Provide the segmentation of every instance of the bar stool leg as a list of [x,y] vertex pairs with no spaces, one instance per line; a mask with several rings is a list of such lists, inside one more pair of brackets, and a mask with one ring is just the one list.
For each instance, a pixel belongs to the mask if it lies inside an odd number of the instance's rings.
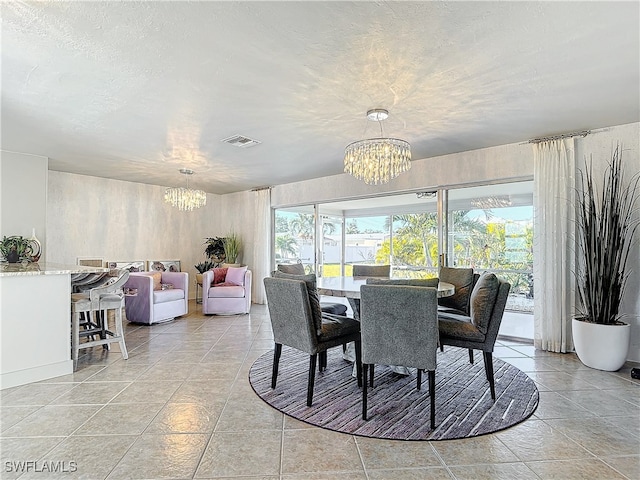
[[124,336],[123,324],[122,319],[122,313],[123,305],[121,307],[115,310],[116,334],[119,336],[119,344],[124,360],[128,359],[128,353],[126,347]]

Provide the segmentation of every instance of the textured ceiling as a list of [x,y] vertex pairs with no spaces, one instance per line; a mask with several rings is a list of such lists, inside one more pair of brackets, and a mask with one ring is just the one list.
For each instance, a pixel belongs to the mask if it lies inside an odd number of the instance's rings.
[[[409,140],[414,159],[521,141],[540,136],[640,121],[640,3],[636,2],[117,2],[2,2],[2,149],[48,156],[50,169],[159,185],[185,184],[177,169],[187,167],[197,171],[190,184],[220,194],[341,173],[344,148],[349,142],[380,133],[376,125],[366,122],[365,111],[376,106],[389,109],[390,117],[384,124],[385,134]],[[262,142],[252,148],[239,148],[220,141],[237,133]]]

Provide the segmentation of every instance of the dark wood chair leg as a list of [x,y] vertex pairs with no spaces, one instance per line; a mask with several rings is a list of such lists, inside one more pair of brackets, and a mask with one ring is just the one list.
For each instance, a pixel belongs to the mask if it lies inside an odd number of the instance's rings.
[[428,380],[429,388],[430,400],[431,406],[430,404],[431,427],[433,430],[435,427],[435,371],[428,371]]
[[315,376],[315,371],[317,360],[317,354],[310,355],[309,375],[308,379],[307,402],[307,406],[312,406],[313,393]]
[[274,347],[274,354],[272,374],[271,388],[275,390],[277,380],[278,372],[279,361],[281,354],[282,348],[282,344],[276,343]]
[[444,345],[442,344],[440,344],[440,351],[443,352],[444,350]]
[[369,385],[372,389],[374,386],[374,364],[371,364],[369,365],[370,369],[370,383]]
[[495,388],[494,373],[493,369],[492,352],[483,352],[486,375],[490,386],[491,398],[495,401],[496,397]]
[[362,402],[362,419],[366,421],[367,419],[367,379],[368,365],[363,364],[362,372],[363,378],[362,393],[363,391]]
[[363,370],[362,365],[361,348],[361,344],[360,340],[353,343],[355,343],[356,359],[356,366],[357,378],[358,386],[362,388],[362,380]]
[[417,371],[417,390],[421,390],[422,376],[422,369],[418,368]]
[[319,353],[318,371],[321,372],[325,370],[326,370],[327,364],[327,351],[324,351]]
[[473,349],[468,349],[469,355],[469,360],[472,365],[474,362],[474,354]]

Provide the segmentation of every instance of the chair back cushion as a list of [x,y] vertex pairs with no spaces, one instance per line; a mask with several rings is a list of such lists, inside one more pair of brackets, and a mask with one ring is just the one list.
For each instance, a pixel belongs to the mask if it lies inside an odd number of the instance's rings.
[[316,278],[314,274],[304,275],[289,274],[279,271],[275,271],[272,275],[276,278],[280,278],[303,281],[306,285],[313,321],[316,331],[316,335],[322,335],[322,313],[316,285]]
[[362,285],[361,290],[361,311],[362,363],[376,364],[399,365],[431,370],[435,370],[438,335],[437,304],[437,291],[434,287],[429,288],[404,285]]
[[294,279],[265,277],[263,281],[267,298],[267,302],[274,338],[274,342],[289,346],[311,354],[316,353],[317,339],[316,327],[311,314],[311,308],[307,291],[307,283],[298,277]]
[[455,285],[455,291],[453,295],[446,297],[439,298],[439,305],[457,310],[469,316],[470,306],[470,298],[473,288],[474,276],[472,268],[462,268],[442,267],[439,274],[439,280],[445,282]]
[[277,271],[288,274],[297,275],[305,275],[304,265],[300,263],[296,263],[294,264],[279,264],[277,267]]
[[353,276],[355,277],[359,276],[370,277],[390,277],[390,265],[363,265],[357,264],[353,266]]
[[481,333],[486,334],[492,314],[500,285],[499,281],[495,274],[491,273],[485,272],[479,278],[471,294],[470,315],[472,322]]

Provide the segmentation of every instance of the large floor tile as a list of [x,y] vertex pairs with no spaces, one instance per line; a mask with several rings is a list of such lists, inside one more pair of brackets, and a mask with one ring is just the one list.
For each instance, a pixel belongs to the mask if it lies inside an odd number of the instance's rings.
[[600,460],[592,458],[587,459],[555,461],[529,462],[527,466],[533,470],[540,479],[545,480],[553,480],[557,479],[570,480],[600,479],[613,480],[626,480],[624,476],[610,467]]
[[170,434],[166,435],[144,434],[136,440],[107,478],[111,480],[138,480],[149,479],[160,480],[169,479],[173,480],[193,478],[199,461],[206,446],[208,435],[200,434]]
[[232,477],[237,476],[266,475],[278,475],[280,470],[282,438],[282,431],[250,431],[246,432],[228,432],[214,433],[211,437],[194,478]]

